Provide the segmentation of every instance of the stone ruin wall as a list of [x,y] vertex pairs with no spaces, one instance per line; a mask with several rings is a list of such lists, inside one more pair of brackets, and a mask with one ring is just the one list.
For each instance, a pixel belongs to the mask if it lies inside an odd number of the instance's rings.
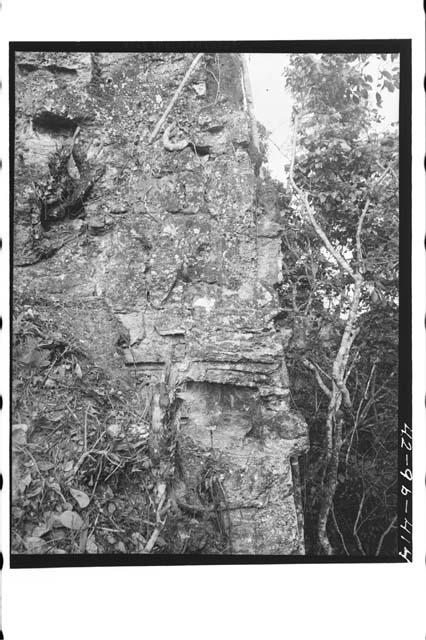
[[[287,334],[273,325],[280,306],[275,286],[282,279],[280,227],[258,207],[258,180],[250,156],[250,127],[244,101],[238,55],[207,55],[191,77],[165,124],[174,122],[191,143],[180,151],[165,150],[161,134],[151,145],[147,140],[195,55],[188,53],[25,53],[16,54],[16,92],[14,285],[52,304],[52,315],[59,306],[66,307],[70,329],[99,365],[120,376],[136,376],[142,389],[166,376],[169,384],[180,389],[179,440],[184,479],[179,490],[183,500],[196,501],[195,483],[212,452],[220,466],[222,486],[228,503],[232,553],[283,554],[303,553],[303,543],[299,540],[289,457],[301,455],[307,448],[306,424],[290,407],[288,377],[284,359]],[[73,148],[68,172],[84,203],[83,213],[57,200],[49,181],[52,154],[65,145]],[[34,202],[34,183],[52,189],[51,202],[43,220]],[[116,348],[124,334],[125,347]]]

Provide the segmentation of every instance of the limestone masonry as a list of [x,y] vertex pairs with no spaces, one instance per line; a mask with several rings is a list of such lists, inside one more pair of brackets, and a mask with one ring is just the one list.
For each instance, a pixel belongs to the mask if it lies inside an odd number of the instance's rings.
[[[280,554],[303,553],[303,543],[299,540],[289,459],[308,449],[306,423],[291,409],[285,360],[286,332],[273,326],[280,307],[275,286],[282,278],[280,227],[260,209],[257,196],[259,183],[250,158],[250,128],[244,101],[238,55],[206,54],[184,88],[164,126],[174,123],[175,140],[187,138],[190,143],[181,151],[166,150],[161,132],[151,145],[147,140],[196,54],[186,53],[17,53],[16,102],[14,252],[16,286],[52,303],[52,315],[62,306],[67,309],[68,327],[97,363],[119,377],[136,376],[142,390],[166,378],[182,400],[179,415],[179,444],[184,477],[177,491],[183,501],[197,501],[196,481],[213,451],[220,467],[222,487],[227,500],[233,553]],[[67,161],[66,179],[59,183],[51,179],[62,148],[72,150]],[[33,199],[36,184],[45,210]]]

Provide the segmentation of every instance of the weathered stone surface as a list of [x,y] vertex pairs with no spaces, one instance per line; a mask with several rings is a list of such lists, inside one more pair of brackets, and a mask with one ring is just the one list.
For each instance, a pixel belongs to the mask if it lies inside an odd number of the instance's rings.
[[[161,381],[169,370],[170,384],[182,394],[182,419],[178,433],[185,477],[184,500],[197,501],[197,486],[206,464],[216,464],[228,505],[229,535],[233,553],[295,553],[301,550],[292,495],[289,458],[307,449],[306,426],[290,407],[285,352],[288,337],[275,328],[272,320],[279,310],[276,288],[281,278],[280,228],[257,204],[259,187],[248,153],[250,124],[243,105],[238,58],[233,55],[206,56],[206,68],[201,64],[177,102],[169,118],[189,133],[190,145],[181,151],[166,151],[160,134],[152,145],[146,142],[192,60],[193,54],[43,54],[18,54],[15,210],[15,259],[18,266],[14,274],[22,292],[51,301],[53,317],[56,305],[67,305],[68,328],[97,361],[124,378],[134,376],[144,385]],[[66,209],[60,218],[47,214],[42,225],[40,201],[46,201],[52,188],[51,157],[58,150],[71,149],[71,138],[79,126],[71,156],[75,165],[73,189],[94,175],[98,177],[73,208]],[[59,201],[65,197],[69,182],[54,184]],[[220,64],[220,88],[208,69]]]
[[[292,496],[292,483],[288,462],[290,455],[297,454],[306,444],[305,424],[300,418],[290,417],[288,405],[282,413],[281,433],[270,428],[270,423],[259,401],[258,395],[250,388],[220,384],[205,384],[195,383],[189,385],[183,395],[189,418],[182,431],[182,449],[184,453],[184,467],[187,471],[185,484],[187,488],[181,497],[190,503],[196,494],[195,480],[200,476],[200,465],[211,457],[220,457],[220,479],[225,491],[229,508],[232,549],[233,553],[259,553],[290,554],[299,552],[299,542],[294,524],[294,506]],[[204,455],[204,460],[192,456],[191,442],[195,442]]]
[[145,321],[143,313],[139,312],[132,312],[134,313],[121,314],[117,314],[117,316],[129,333],[129,347],[143,340],[146,334]]
[[199,118],[200,130],[194,137],[193,142],[198,152],[203,155],[208,154],[219,155],[228,152],[234,152],[238,148],[248,149],[250,143],[250,139],[248,123],[244,113],[236,113],[229,114],[225,117],[220,115],[216,116],[208,114],[204,114]]

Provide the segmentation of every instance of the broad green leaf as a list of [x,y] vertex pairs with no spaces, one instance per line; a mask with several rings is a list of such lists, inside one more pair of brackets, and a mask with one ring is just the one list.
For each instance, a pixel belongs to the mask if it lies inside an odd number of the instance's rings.
[[71,488],[69,489],[70,493],[72,496],[77,502],[80,508],[83,508],[87,507],[90,502],[90,499],[88,495],[82,491],[77,489]]
[[83,521],[81,517],[77,513],[73,511],[67,510],[62,513],[57,519],[63,526],[69,529],[75,530],[79,530],[83,525]]

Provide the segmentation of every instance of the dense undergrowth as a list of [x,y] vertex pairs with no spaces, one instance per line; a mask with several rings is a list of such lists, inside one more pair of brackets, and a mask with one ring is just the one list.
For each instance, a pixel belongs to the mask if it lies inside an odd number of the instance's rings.
[[55,326],[51,304],[19,298],[14,303],[12,423],[12,552],[52,554],[71,553],[172,553],[199,552],[207,545],[212,552],[222,550],[224,542],[209,510],[196,512],[178,505],[174,497],[177,451],[175,437],[168,438],[169,445],[156,466],[149,457],[148,428],[150,417],[149,394],[142,394],[125,381],[94,365],[90,357],[69,334]]

